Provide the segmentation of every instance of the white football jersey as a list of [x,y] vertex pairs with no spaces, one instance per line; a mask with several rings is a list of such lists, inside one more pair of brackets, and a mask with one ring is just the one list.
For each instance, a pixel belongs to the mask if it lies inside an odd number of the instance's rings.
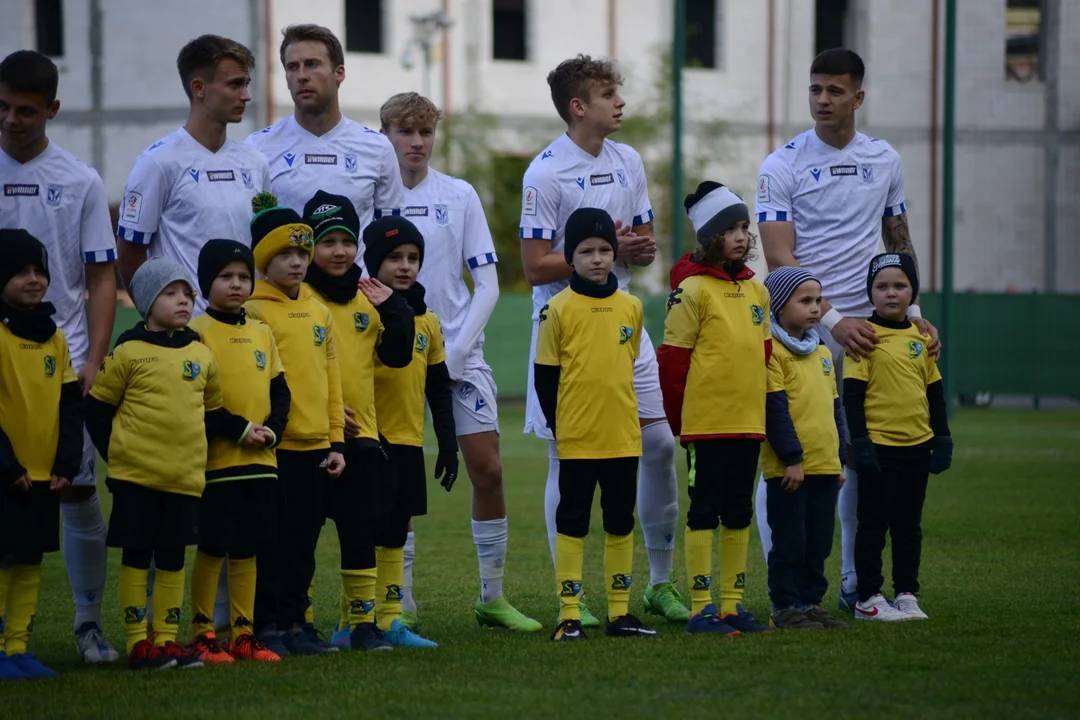
[[[251,147],[229,138],[216,154],[200,144],[182,127],[152,145],[137,157],[127,183],[124,199],[119,211],[118,236],[132,243],[149,246],[151,256],[165,256],[179,261],[188,271],[193,282],[197,281],[198,255],[209,239],[232,239],[250,246],[251,238],[249,224],[253,214],[251,203],[255,193],[270,189],[269,172],[264,158]],[[205,310],[206,299],[197,296],[195,311],[199,314]]]
[[755,210],[757,222],[784,221],[793,222],[795,238],[794,255],[800,266],[812,272],[822,283],[823,295],[841,314],[868,318],[873,309],[866,292],[866,279],[871,259],[879,252],[882,234],[882,218],[906,213],[902,164],[898,154],[887,142],[858,133],[843,150],[825,144],[811,128],[771,154],[762,164],[758,178]]
[[[446,344],[453,345],[465,319],[472,296],[464,282],[463,265],[471,269],[497,262],[496,252],[480,199],[472,186],[463,180],[429,169],[427,177],[413,189],[405,189],[405,203],[401,214],[418,227],[425,239],[425,257],[418,279],[426,290],[426,302],[439,317]],[[482,358],[483,334],[470,351],[467,366]]]
[[72,361],[77,369],[88,359],[89,343],[85,298],[86,284],[84,264],[116,261],[116,249],[105,188],[96,171],[51,141],[45,151],[25,164],[19,163],[0,150],[0,174],[4,191],[0,203],[0,227],[25,229],[43,243],[48,251],[50,267],[50,285],[44,299],[55,304],[56,312],[54,318],[67,337]]
[[[521,239],[543,239],[552,241],[552,252],[562,254],[566,221],[575,210],[582,207],[600,208],[625,225],[635,226],[650,222],[653,217],[643,164],[640,155],[630,146],[605,139],[600,155],[595,157],[583,150],[564,133],[532,161],[524,176],[520,235]],[[533,319],[550,298],[569,285],[567,280],[533,287]],[[630,278],[629,264],[617,259],[613,269],[621,289],[627,290]]]
[[[382,215],[397,214],[403,203],[403,187],[398,161],[389,139],[380,133],[344,117],[333,129],[321,136],[316,136],[306,130],[291,115],[250,136],[245,143],[261,152],[270,167],[271,186],[280,203],[293,208],[303,215],[303,207],[319,190],[350,197],[353,201],[362,229]],[[359,257],[363,253],[362,242]]]

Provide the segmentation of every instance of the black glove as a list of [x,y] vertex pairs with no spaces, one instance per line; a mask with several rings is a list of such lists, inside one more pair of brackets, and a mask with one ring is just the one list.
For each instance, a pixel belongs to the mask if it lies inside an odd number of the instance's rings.
[[951,466],[953,450],[953,439],[949,436],[940,436],[935,438],[930,465],[930,473],[936,475],[948,470]]
[[863,437],[852,440],[853,462],[855,470],[861,475],[864,473],[880,473],[881,469],[876,451],[872,441],[869,437]]
[[441,486],[448,492],[451,490],[457,478],[459,467],[459,461],[456,452],[450,451],[439,451],[436,462],[434,477],[441,480]]

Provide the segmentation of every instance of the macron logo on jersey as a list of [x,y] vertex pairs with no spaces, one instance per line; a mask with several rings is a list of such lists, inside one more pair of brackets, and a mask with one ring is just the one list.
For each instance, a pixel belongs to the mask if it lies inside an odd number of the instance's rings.
[[40,195],[40,186],[36,184],[4,184],[4,197],[35,197]]
[[821,170],[818,168],[812,168],[810,171],[811,175],[814,177],[815,181],[819,181],[821,173]]
[[580,189],[584,190],[585,186],[585,178],[583,177],[577,177],[576,180],[575,180]]
[[305,154],[305,164],[310,165],[338,165],[337,155],[333,154],[309,154]]
[[289,167],[292,167],[296,157],[295,153],[290,152],[283,154],[283,157]]
[[197,184],[199,181],[200,170],[194,169],[189,169],[189,174]]
[[541,155],[541,160],[544,160],[554,155],[553,151],[549,150],[545,150]]

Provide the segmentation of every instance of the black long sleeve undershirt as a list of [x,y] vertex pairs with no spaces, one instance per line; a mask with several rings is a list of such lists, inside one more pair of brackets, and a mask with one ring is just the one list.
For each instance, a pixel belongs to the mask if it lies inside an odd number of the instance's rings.
[[383,325],[383,333],[376,349],[377,355],[386,367],[397,368],[405,367],[411,363],[415,336],[415,313],[405,298],[398,293],[393,293],[388,299],[376,307]]
[[534,383],[538,400],[553,436],[556,436],[556,417],[561,370],[559,366],[534,363]]
[[59,438],[52,471],[54,475],[72,480],[78,473],[82,463],[83,445],[83,429],[85,422],[85,402],[82,386],[76,380],[62,385],[59,406]]
[[440,452],[457,452],[458,448],[453,410],[452,389],[452,382],[444,362],[428,366],[425,384],[425,394],[432,416],[433,427],[436,435]]

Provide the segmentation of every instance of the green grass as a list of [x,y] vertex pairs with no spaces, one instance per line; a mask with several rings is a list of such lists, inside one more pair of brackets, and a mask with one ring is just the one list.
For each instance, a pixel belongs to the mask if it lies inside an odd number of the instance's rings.
[[[932,481],[924,518],[923,603],[932,620],[895,626],[858,625],[843,633],[778,634],[734,639],[687,637],[678,626],[661,626],[666,636],[656,641],[614,640],[596,634],[586,642],[568,646],[548,642],[557,606],[542,513],[547,446],[520,434],[522,410],[505,407],[503,451],[511,532],[506,591],[519,608],[545,622],[545,633],[525,637],[477,628],[470,609],[477,593],[475,550],[471,538],[467,479],[448,495],[431,482],[429,516],[417,520],[416,591],[424,633],[442,644],[434,651],[397,651],[372,657],[353,652],[325,658],[288,658],[278,667],[243,665],[181,673],[133,674],[121,668],[87,669],[76,660],[71,635],[71,602],[61,556],[49,555],[32,650],[62,674],[58,680],[0,685],[0,717],[389,717],[869,717],[1075,717],[1080,715],[1080,691],[1075,680],[1080,638],[1080,413],[964,411],[952,422],[958,449],[953,471]],[[334,623],[337,591],[335,533],[328,527],[321,544],[316,599],[319,626]],[[752,534],[747,602],[763,618],[769,605],[757,532]],[[586,580],[595,609],[602,611],[602,531],[587,539]],[[123,645],[114,584],[109,582],[105,630],[115,643]],[[647,564],[639,532],[635,559],[639,591],[647,579]],[[838,578],[838,536],[828,576]],[[635,591],[631,610],[641,614],[640,593]],[[115,579],[119,556],[110,557],[110,578]],[[681,550],[675,565],[685,588]],[[835,586],[826,601],[836,604]]]

